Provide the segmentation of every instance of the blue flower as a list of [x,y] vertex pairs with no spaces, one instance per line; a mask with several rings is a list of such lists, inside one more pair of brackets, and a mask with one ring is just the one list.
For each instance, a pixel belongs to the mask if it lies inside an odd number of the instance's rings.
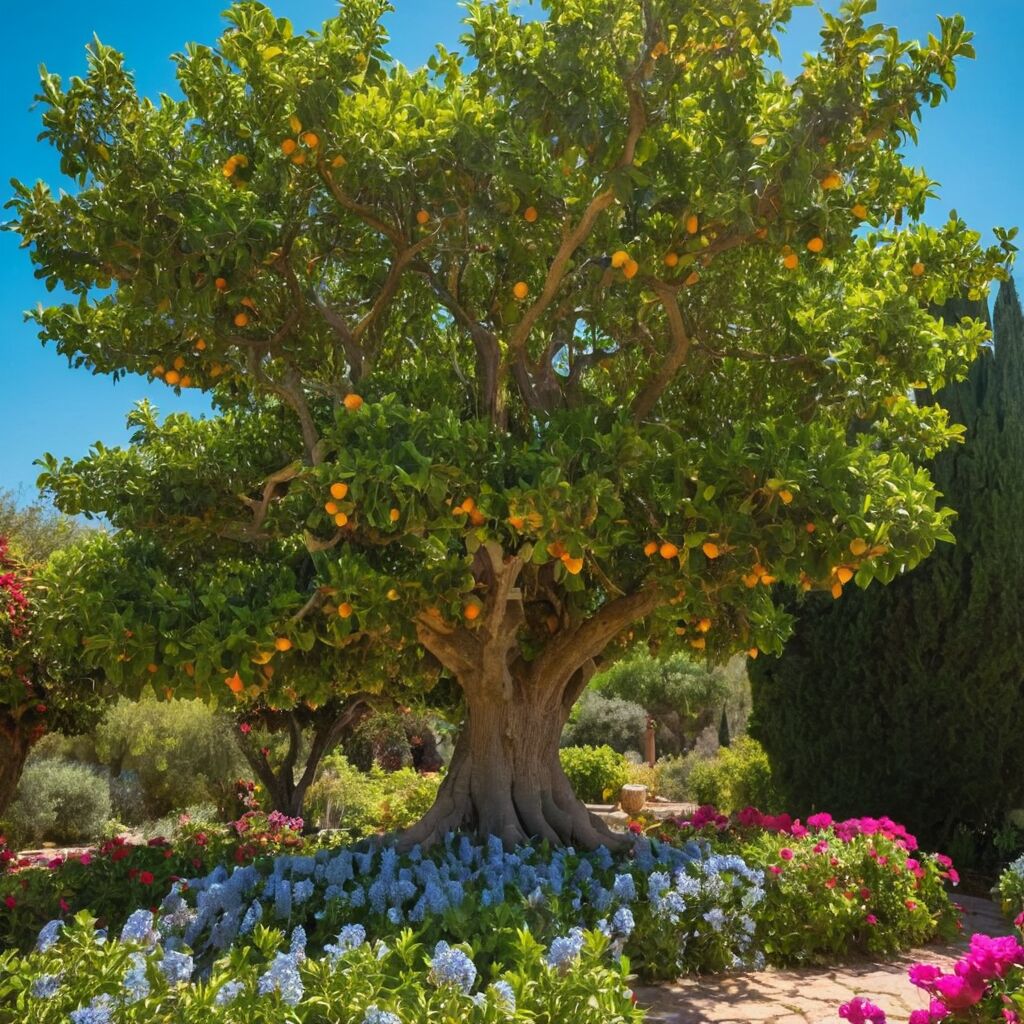
[[170,985],[183,984],[190,981],[193,970],[193,958],[189,955],[171,950],[167,950],[158,965]]
[[332,962],[336,962],[345,952],[357,948],[366,942],[366,932],[364,927],[358,924],[344,925],[339,932],[336,944],[328,944],[324,948]]
[[582,929],[574,928],[565,936],[554,939],[551,944],[547,957],[548,965],[565,973],[569,968],[579,957],[583,947],[584,937]]
[[306,902],[313,894],[315,890],[314,884],[307,877],[299,881],[294,883],[292,890],[292,900],[293,904],[300,905]]
[[47,999],[51,998],[55,995],[61,984],[62,979],[60,975],[45,974],[35,979],[33,982],[31,991],[33,996],[40,999]]
[[63,922],[58,919],[50,921],[40,930],[36,945],[36,950],[40,952],[45,952],[51,948],[58,940],[59,934],[63,927]]
[[621,902],[630,903],[636,900],[637,895],[635,881],[632,875],[628,874],[617,874],[612,885],[612,893],[615,898]]
[[516,1000],[515,993],[510,983],[506,981],[500,980],[493,983],[490,988],[494,994],[496,1002],[510,1014],[514,1014],[516,1009]]
[[635,923],[633,915],[631,911],[628,907],[620,907],[612,916],[611,926],[614,933],[628,937],[634,929]]
[[129,1005],[143,999],[150,994],[151,987],[146,973],[147,965],[145,956],[139,952],[131,953],[130,960],[132,965],[125,975],[122,985],[125,991],[124,1002]]
[[214,1004],[217,1006],[226,1006],[233,1002],[241,993],[245,987],[240,981],[228,980],[217,992],[214,998]]
[[239,930],[241,935],[245,935],[250,933],[261,919],[263,914],[263,904],[255,899],[246,912]]
[[726,924],[726,915],[720,907],[715,907],[703,914],[703,919],[707,922],[715,932],[721,932]]
[[363,1017],[362,1024],[402,1024],[400,1018],[392,1012],[380,1009],[373,1005],[367,1008]]
[[120,933],[120,941],[124,943],[138,943],[148,947],[154,945],[158,938],[157,933],[154,928],[153,914],[149,910],[140,909],[133,912],[126,921]]
[[461,950],[450,947],[448,943],[441,941],[436,944],[431,963],[430,979],[436,986],[453,985],[464,993],[469,994],[475,981],[477,972],[472,960]]
[[298,962],[304,960],[306,956],[305,948],[307,940],[307,936],[304,928],[300,925],[294,928],[290,940],[290,955]]
[[93,999],[87,1007],[81,1007],[71,1012],[70,1017],[71,1024],[110,1024],[113,1007],[113,1003],[109,995],[100,995]]
[[285,1003],[294,1007],[302,998],[305,989],[298,970],[296,958],[291,953],[278,953],[270,967],[258,980],[258,990],[261,995],[267,995],[277,991]]

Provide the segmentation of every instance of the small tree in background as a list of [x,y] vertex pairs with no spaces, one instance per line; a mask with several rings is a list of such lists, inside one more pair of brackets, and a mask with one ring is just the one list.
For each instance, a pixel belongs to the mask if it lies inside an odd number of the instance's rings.
[[15,226],[45,282],[72,297],[34,314],[44,340],[94,373],[143,375],[210,393],[218,414],[201,420],[136,408],[130,445],[71,462],[46,457],[41,483],[66,512],[107,515],[118,531],[52,563],[52,644],[119,687],[195,694],[231,705],[320,706],[370,688],[422,694],[443,674],[459,683],[468,715],[435,807],[403,840],[432,843],[453,829],[590,847],[615,837],[578,802],[559,763],[558,737],[595,670],[642,637],[721,660],[743,649],[780,650],[790,622],[770,597],[775,580],[826,589],[891,580],[948,534],[923,462],[956,436],[940,408],[906,401],[908,385],[962,377],[988,333],[982,322],[945,325],[928,311],[951,294],[983,293],[1012,248],[1005,232],[988,251],[957,216],[936,229],[920,221],[932,182],[902,160],[923,106],[940,104],[972,47],[961,17],[946,18],[921,46],[865,19],[874,4],[855,0],[823,24],[821,46],[792,82],[772,69],[794,0],[695,3],[690,0],[549,0],[543,21],[522,21],[506,2],[467,4],[464,56],[439,49],[424,68],[410,72],[385,53],[384,0],[348,0],[321,33],[298,36],[259,3],[236,3],[217,47],[195,46],[176,58],[182,99],[142,100],[119,54],[96,43],[84,79],[42,78],[43,130],[78,189],[71,195],[15,183]]
[[[965,430],[965,442],[937,456],[931,471],[947,505],[957,510],[954,545],[942,545],[923,565],[884,588],[870,587],[841,602],[809,598],[799,610],[794,634],[780,658],[761,658],[750,665],[754,699],[754,731],[770,753],[776,775],[795,811],[826,809],[839,814],[891,814],[934,842],[948,841],[955,825],[998,826],[1003,812],[1024,802],[1024,668],[1020,655],[1024,610],[1012,594],[1024,574],[1024,326],[1015,286],[1009,280],[1001,286],[994,310],[995,350],[985,350],[964,382],[941,389],[934,397]],[[951,323],[964,314],[983,319],[987,311],[976,303],[951,303],[944,312]]]

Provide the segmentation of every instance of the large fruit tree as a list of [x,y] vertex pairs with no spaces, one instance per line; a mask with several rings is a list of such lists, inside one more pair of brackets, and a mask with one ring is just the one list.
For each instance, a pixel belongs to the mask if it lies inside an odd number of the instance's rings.
[[143,374],[210,394],[215,414],[203,419],[134,409],[127,448],[97,447],[80,462],[45,459],[42,483],[65,512],[104,515],[117,531],[67,553],[53,565],[53,641],[116,686],[278,707],[320,705],[359,691],[420,692],[441,675],[457,681],[467,718],[435,806],[404,840],[429,842],[453,828],[588,846],[611,839],[573,795],[556,756],[561,726],[597,665],[638,639],[721,658],[738,650],[779,651],[790,622],[771,600],[775,581],[831,590],[893,579],[949,534],[924,462],[958,435],[940,407],[914,404],[910,387],[962,377],[988,332],[983,322],[944,323],[929,310],[952,294],[982,295],[1012,249],[1005,234],[988,250],[954,213],[940,228],[920,220],[934,184],[902,158],[922,108],[941,102],[971,44],[960,18],[945,19],[924,45],[867,21],[871,0],[856,0],[824,22],[820,47],[794,79],[777,70],[778,38],[794,0],[547,0],[526,20],[504,2],[468,4],[462,53],[439,49],[423,69],[408,70],[385,53],[384,0],[347,0],[319,34],[299,35],[259,3],[236,3],[216,47],[193,45],[176,58],[181,98],[141,99],[118,53],[94,44],[84,79],[43,76],[44,133],[76,187],[69,193],[17,184],[15,223],[44,281],[70,297],[35,314],[43,339],[94,374]]

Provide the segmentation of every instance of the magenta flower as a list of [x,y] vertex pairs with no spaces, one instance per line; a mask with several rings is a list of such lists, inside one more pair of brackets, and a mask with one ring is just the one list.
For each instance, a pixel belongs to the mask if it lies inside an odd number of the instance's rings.
[[887,1019],[883,1010],[862,997],[857,997],[849,1002],[841,1005],[838,1010],[838,1014],[841,1019],[848,1021],[852,1024],[886,1024]]
[[787,861],[791,861],[794,856],[794,851],[790,848],[786,847],[779,850],[779,855],[783,860]]
[[948,975],[943,975],[935,980],[933,987],[936,993],[948,1009],[955,1010],[967,1009],[977,1004],[984,996],[988,985],[976,974],[970,973],[966,977],[958,974]]
[[878,920],[877,916],[872,913],[866,915],[865,921],[869,926],[873,926],[878,924]]
[[931,988],[936,979],[942,976],[942,971],[937,967],[933,965],[921,963],[913,964],[909,969],[908,974],[910,982],[917,987],[927,990]]

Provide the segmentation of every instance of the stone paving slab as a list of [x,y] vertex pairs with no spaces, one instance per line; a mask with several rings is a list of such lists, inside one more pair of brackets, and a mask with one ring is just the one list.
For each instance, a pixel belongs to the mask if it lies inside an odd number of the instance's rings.
[[837,1006],[855,996],[864,996],[885,1009],[892,1022],[904,1022],[912,1010],[927,1005],[922,993],[907,981],[908,966],[921,960],[949,971],[966,946],[970,933],[1009,934],[1013,929],[990,901],[964,896],[958,900],[964,907],[964,938],[954,943],[929,946],[883,962],[861,961],[821,968],[778,969],[682,979],[672,984],[637,989],[639,1004],[649,1009],[648,1019],[659,1024],[839,1024]]

